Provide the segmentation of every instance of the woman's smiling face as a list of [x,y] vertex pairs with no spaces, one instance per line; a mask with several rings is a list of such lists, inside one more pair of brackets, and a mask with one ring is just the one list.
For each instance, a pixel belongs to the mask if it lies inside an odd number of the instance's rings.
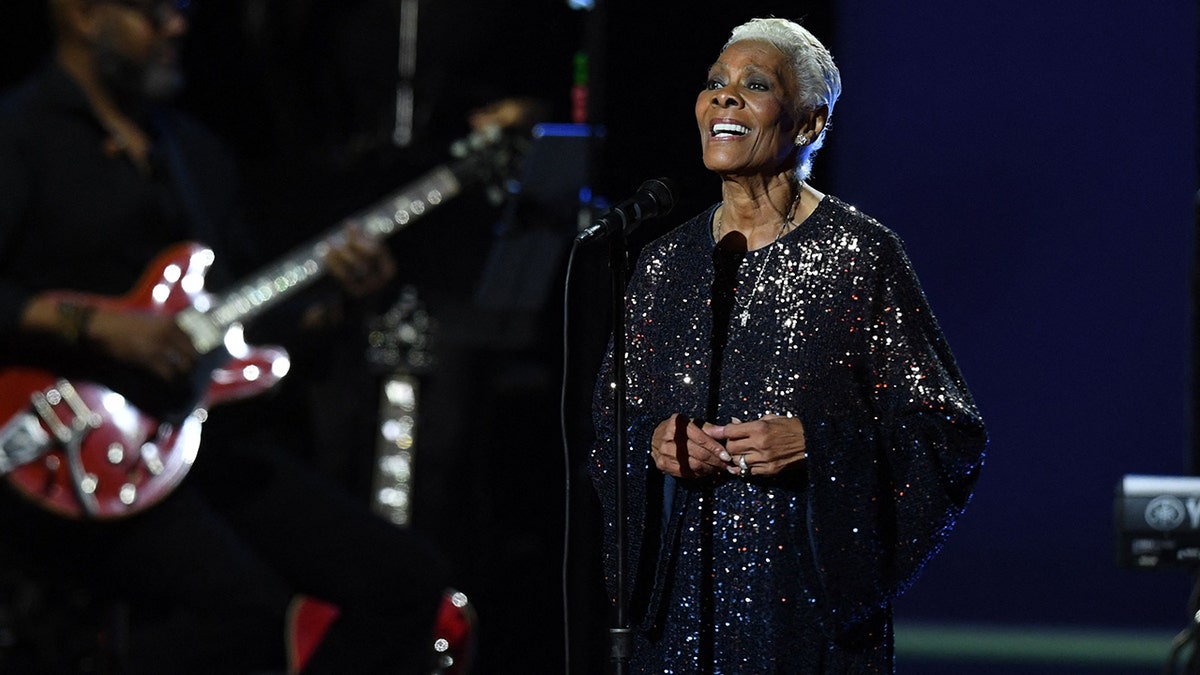
[[784,54],[768,42],[756,40],[744,40],[729,46],[709,70],[705,88],[697,97],[695,113],[701,136],[704,165],[720,175],[751,175],[774,174],[791,171],[796,161],[795,137],[800,129],[791,69]]

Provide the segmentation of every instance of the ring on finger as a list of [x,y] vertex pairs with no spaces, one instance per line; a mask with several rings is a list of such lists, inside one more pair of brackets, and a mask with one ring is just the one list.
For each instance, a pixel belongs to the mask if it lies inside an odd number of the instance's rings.
[[746,459],[746,455],[738,455],[738,461],[737,461],[741,476],[748,476],[751,472],[750,468],[747,463]]

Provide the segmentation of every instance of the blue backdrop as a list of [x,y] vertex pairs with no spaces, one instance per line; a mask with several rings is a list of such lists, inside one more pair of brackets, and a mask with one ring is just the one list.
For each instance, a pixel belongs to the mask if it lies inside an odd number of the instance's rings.
[[1183,571],[1123,571],[1114,565],[1112,511],[1115,486],[1126,473],[1181,474],[1188,470],[1190,434],[1190,296],[1196,175],[1197,5],[1183,0],[1148,4],[1065,2],[846,4],[836,11],[835,52],[846,85],[817,172],[831,189],[902,234],[928,295],[991,428],[990,455],[975,499],[943,553],[897,607],[901,618],[1016,623],[1183,628],[1190,581]]

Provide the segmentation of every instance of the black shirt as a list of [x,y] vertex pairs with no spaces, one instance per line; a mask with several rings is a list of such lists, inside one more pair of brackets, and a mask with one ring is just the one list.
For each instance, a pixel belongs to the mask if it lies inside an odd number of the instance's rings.
[[143,120],[154,141],[149,172],[142,170],[115,146],[107,130],[93,113],[80,87],[56,63],[50,63],[0,102],[0,339],[12,338],[23,309],[33,294],[50,289],[67,289],[119,296],[130,290],[156,254],[172,243],[187,239],[199,240],[217,250],[219,267],[209,281],[219,283],[223,271],[243,267],[249,246],[237,240],[235,171],[233,161],[213,135],[182,115],[165,109],[145,109]]

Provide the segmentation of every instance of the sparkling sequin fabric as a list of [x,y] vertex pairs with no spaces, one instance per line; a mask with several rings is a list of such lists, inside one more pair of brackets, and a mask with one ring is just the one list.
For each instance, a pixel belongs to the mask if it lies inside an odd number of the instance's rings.
[[[634,645],[631,673],[892,673],[891,600],[908,586],[938,548],[968,500],[984,455],[985,435],[982,422],[895,234],[833,196],[826,196],[811,216],[770,246],[744,254],[715,248],[710,229],[715,206],[646,247],[639,260],[628,290],[627,586]],[[772,478],[722,476],[688,481],[662,475],[649,459],[650,435],[660,422],[676,412],[721,424],[773,414],[796,416],[804,425],[808,452],[807,466]],[[613,404],[610,353],[599,378],[593,410],[597,437],[590,469],[605,508],[606,558],[610,594],[615,593]]]

